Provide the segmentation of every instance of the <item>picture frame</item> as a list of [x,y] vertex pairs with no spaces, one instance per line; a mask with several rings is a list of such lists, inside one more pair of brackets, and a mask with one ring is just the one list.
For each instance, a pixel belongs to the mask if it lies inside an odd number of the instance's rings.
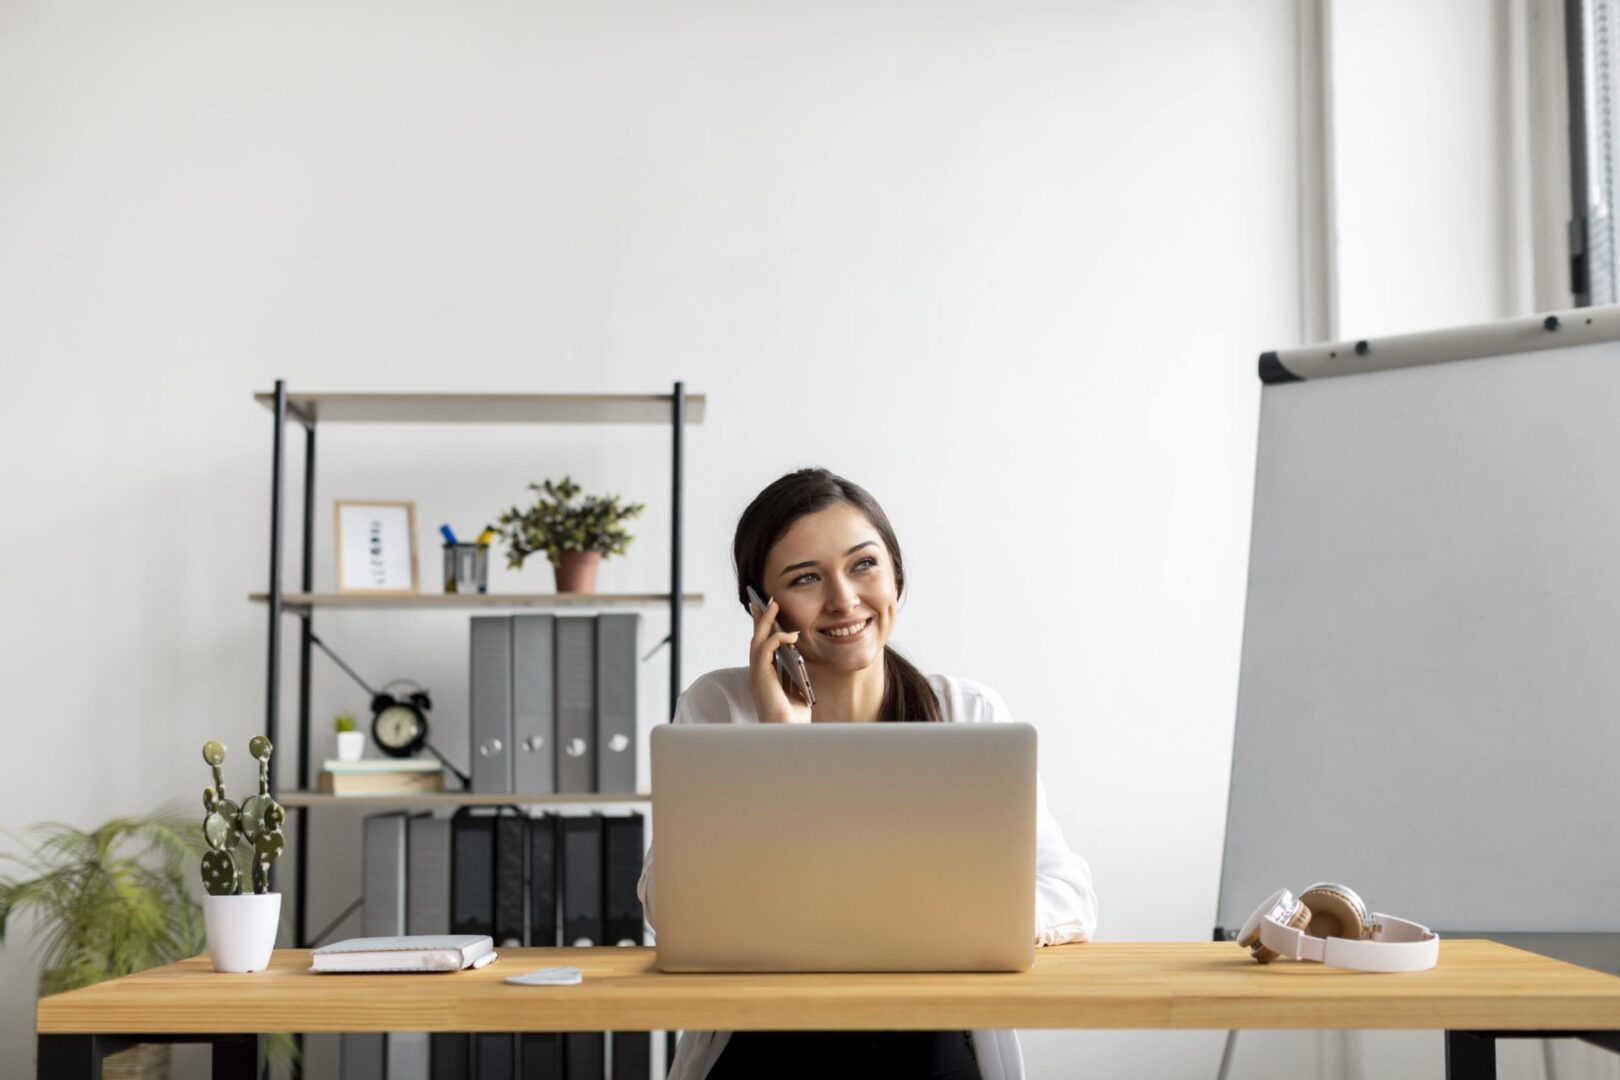
[[335,500],[334,516],[336,529],[336,584],[338,594],[382,596],[418,594],[420,590],[414,502],[383,500]]

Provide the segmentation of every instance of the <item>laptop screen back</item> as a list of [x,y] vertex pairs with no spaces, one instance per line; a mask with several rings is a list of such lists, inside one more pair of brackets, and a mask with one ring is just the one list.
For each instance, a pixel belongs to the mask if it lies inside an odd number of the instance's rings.
[[651,732],[657,966],[665,971],[982,971],[1027,969],[1033,958],[1036,733],[1028,724],[664,725]]

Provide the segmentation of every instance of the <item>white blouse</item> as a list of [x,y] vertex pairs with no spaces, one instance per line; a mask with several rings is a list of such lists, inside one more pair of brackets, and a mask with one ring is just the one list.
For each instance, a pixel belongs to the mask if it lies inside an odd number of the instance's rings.
[[[1087,863],[1068,848],[1059,825],[1050,813],[1044,787],[1037,780],[1035,933],[1037,946],[1089,941],[1095,930],[1098,907]],[[747,667],[715,670],[699,678],[678,699],[674,719],[675,723],[760,723],[749,686]],[[1010,722],[1011,715],[997,691],[971,680],[934,675],[927,678],[938,699],[943,721],[973,723]],[[670,1080],[702,1080],[723,1052],[730,1032],[682,1032],[669,1074]],[[973,1042],[983,1080],[1015,1080],[1022,1076],[1022,1061],[1015,1034],[1010,1031],[974,1031]],[[656,903],[652,851],[649,847],[638,888],[648,924],[656,929]]]

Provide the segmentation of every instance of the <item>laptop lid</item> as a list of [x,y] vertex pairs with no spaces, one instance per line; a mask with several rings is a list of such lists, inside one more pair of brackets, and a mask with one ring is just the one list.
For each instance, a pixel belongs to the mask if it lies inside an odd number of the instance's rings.
[[663,725],[651,731],[657,966],[664,971],[1024,971],[1033,961],[1036,732],[1027,724]]

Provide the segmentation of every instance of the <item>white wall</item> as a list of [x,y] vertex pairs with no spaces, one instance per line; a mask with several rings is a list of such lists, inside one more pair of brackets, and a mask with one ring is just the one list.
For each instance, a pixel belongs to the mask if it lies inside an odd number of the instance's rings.
[[[1205,939],[1213,921],[1243,600],[1259,350],[1298,342],[1293,7],[1287,0],[1113,4],[373,3],[12,3],[0,6],[0,489],[8,527],[0,540],[0,683],[11,692],[0,828],[59,818],[87,825],[172,798],[194,803],[207,778],[196,749],[210,735],[240,748],[263,721],[265,618],[243,598],[266,579],[270,420],[248,397],[278,377],[306,390],[664,391],[676,378],[708,396],[709,416],[689,443],[686,571],[710,602],[689,617],[685,677],[742,661],[747,623],[730,604],[729,531],[751,494],[788,468],[819,462],[859,480],[883,501],[904,542],[913,584],[895,639],[926,667],[984,679],[1039,729],[1052,808],[1096,874],[1104,939]],[[429,581],[440,520],[471,528],[521,495],[527,481],[562,473],[652,504],[630,557],[604,566],[603,589],[660,589],[667,572],[667,443],[655,431],[329,428],[321,434],[316,584],[331,586],[331,498],[414,498]],[[321,632],[370,676],[412,675],[435,689],[439,738],[452,749],[465,741],[464,623],[460,616],[323,615]],[[1215,1068],[1218,1034],[1028,1034],[1030,1074],[1171,1077]],[[19,933],[0,954],[0,1060],[23,1061],[30,1050],[32,963]],[[353,898],[357,814],[322,817],[315,926]],[[1264,1068],[1293,1071],[1319,1056],[1310,1036],[1274,1036]],[[328,664],[315,684],[317,719],[359,699]],[[514,576],[498,567],[492,588],[549,588],[543,565]],[[667,669],[661,657],[646,669],[655,704]]]

